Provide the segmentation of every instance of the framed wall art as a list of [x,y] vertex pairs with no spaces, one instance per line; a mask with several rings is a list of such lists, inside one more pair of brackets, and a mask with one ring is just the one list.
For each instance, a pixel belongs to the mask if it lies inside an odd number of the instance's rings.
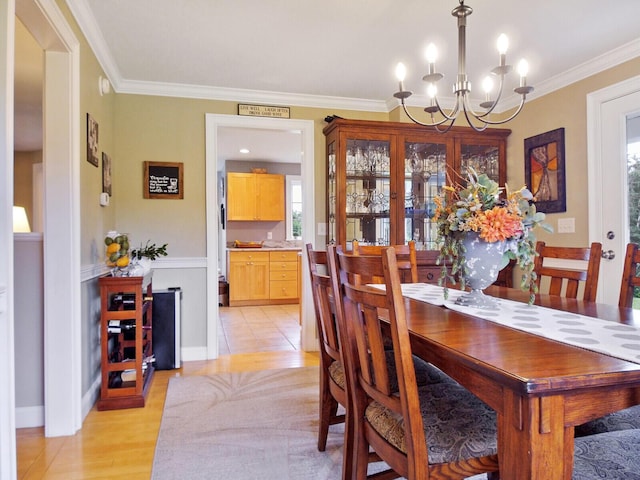
[[557,213],[566,211],[566,181],[565,160],[564,127],[524,139],[525,163],[525,180],[528,187],[533,194],[537,210],[546,213]]
[[111,166],[112,164],[110,156],[103,152],[102,155],[102,192],[107,194],[112,195],[112,185]]
[[99,156],[98,158],[99,145],[98,124],[92,116],[87,112],[87,161],[97,167],[99,166]]
[[144,161],[143,188],[143,195],[145,199],[183,199],[183,163],[175,162],[158,162]]

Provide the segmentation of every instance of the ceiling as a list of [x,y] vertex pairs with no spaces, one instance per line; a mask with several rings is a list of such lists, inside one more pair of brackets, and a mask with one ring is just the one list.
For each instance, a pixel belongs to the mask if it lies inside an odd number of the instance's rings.
[[[393,72],[397,61],[405,62],[408,72],[406,88],[422,93],[421,77],[425,74],[424,47],[432,40],[441,51],[437,69],[446,75],[440,92],[447,91],[455,78],[457,61],[457,28],[450,10],[459,3],[454,0],[325,0],[321,2],[308,0],[190,0],[184,3],[173,0],[66,0],[116,92],[217,99],[248,103],[389,112],[397,103],[391,94],[398,88]],[[506,60],[514,65],[524,56],[531,63],[528,83],[536,87],[530,98],[543,95],[592,74],[640,55],[640,0],[575,0],[526,2],[509,0],[466,0],[474,10],[467,24],[467,72],[472,85],[480,85],[482,77],[499,62],[494,42],[502,31],[509,36],[511,46]],[[516,104],[513,96],[507,98],[506,107]],[[424,102],[424,95],[415,95],[410,99]],[[227,151],[238,150],[236,144]]]

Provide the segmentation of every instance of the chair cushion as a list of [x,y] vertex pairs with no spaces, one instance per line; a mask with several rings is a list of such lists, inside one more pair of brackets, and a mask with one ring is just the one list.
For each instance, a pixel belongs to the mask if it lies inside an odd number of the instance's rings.
[[604,479],[627,480],[640,480],[640,436],[640,430],[633,429],[608,432],[581,437],[575,439],[573,480],[600,480]]
[[333,361],[330,365],[328,369],[328,373],[331,378],[341,389],[346,390],[346,382],[344,370],[342,363],[339,361]]
[[[454,380],[439,369],[431,364],[414,355],[413,354],[413,359],[417,385],[421,386],[444,382],[452,383],[456,383]],[[395,362],[395,358],[392,351],[387,351],[386,355],[390,378],[390,386],[392,391],[398,391],[399,387],[397,377]]]
[[575,433],[576,437],[601,433],[612,431],[624,430],[640,428],[640,404],[599,418],[581,425],[575,427]]
[[[456,383],[442,382],[419,388],[420,403],[430,464],[455,461],[497,453],[497,428],[495,412],[473,394]],[[403,418],[377,402],[372,402],[366,410],[365,418],[376,431],[399,450],[407,453]]]

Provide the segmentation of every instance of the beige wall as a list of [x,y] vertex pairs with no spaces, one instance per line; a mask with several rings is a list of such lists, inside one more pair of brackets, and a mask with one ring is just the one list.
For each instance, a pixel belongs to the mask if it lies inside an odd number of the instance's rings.
[[614,68],[588,78],[528,103],[523,111],[509,126],[513,131],[508,141],[507,157],[508,161],[508,183],[515,187],[524,183],[524,139],[561,127],[565,127],[565,156],[567,209],[566,213],[549,214],[547,219],[557,233],[557,220],[561,218],[575,218],[575,234],[559,233],[548,234],[544,232],[538,233],[538,238],[554,245],[589,245],[588,228],[587,153],[587,94],[640,74],[640,57]]

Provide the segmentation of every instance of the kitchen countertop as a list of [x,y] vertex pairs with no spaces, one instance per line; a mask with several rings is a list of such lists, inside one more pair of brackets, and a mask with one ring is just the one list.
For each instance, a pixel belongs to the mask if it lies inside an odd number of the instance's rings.
[[228,247],[227,250],[230,251],[253,251],[257,252],[262,251],[300,251],[303,249],[300,247],[272,247],[250,248],[246,248]]

